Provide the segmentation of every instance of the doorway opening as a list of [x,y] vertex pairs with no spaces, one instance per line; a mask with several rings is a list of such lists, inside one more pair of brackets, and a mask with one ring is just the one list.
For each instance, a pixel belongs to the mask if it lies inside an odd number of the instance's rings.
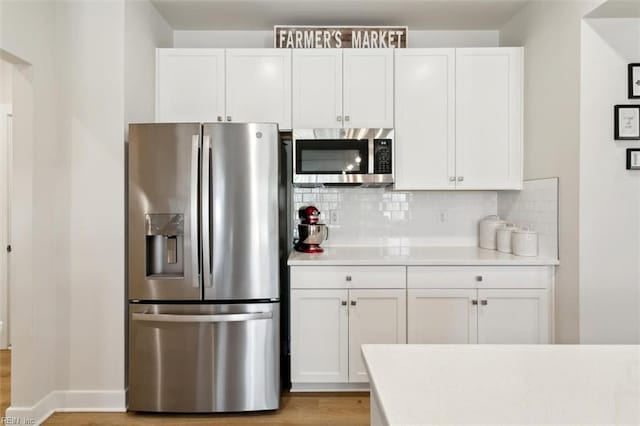
[[12,74],[13,64],[0,59],[0,350],[8,349],[11,344],[11,339],[9,323],[10,315],[10,273],[9,254],[11,250],[11,226],[12,170],[12,122],[13,118],[12,101]]

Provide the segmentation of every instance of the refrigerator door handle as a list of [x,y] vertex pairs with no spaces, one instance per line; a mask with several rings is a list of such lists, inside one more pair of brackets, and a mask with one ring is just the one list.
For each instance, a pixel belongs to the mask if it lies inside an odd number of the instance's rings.
[[241,322],[253,320],[272,319],[273,317],[273,312],[257,312],[253,313],[220,314],[206,315],[191,315],[169,314],[155,314],[133,313],[131,318],[135,321],[147,321],[171,323],[205,323],[228,322]]
[[211,243],[211,215],[210,206],[211,202],[210,197],[211,185],[210,187],[211,175],[210,165],[211,163],[211,140],[210,135],[203,135],[203,139],[201,177],[201,212],[202,234],[202,255],[203,275],[204,287],[212,287]]
[[199,232],[198,219],[198,205],[197,201],[198,193],[198,165],[200,150],[200,135],[193,135],[192,139],[191,164],[190,199],[191,203],[190,212],[191,245],[192,249],[191,262],[193,282],[193,287],[200,287],[200,256],[198,244],[198,236]]

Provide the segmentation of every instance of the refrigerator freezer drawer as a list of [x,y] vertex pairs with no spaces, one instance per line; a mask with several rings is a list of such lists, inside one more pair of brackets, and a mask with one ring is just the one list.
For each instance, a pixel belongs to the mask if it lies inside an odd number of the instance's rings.
[[176,412],[228,412],[279,409],[279,303],[256,303],[252,304],[228,304],[154,305],[130,304],[129,363],[129,409],[133,411]]

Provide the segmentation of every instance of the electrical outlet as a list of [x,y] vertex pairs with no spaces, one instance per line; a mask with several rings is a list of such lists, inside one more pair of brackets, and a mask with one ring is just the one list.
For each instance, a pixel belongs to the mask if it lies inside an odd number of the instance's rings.
[[332,224],[337,224],[339,220],[339,215],[338,210],[332,210],[330,214],[330,220]]
[[449,214],[448,210],[439,210],[437,214],[437,219],[438,223],[444,223],[448,222],[449,218]]

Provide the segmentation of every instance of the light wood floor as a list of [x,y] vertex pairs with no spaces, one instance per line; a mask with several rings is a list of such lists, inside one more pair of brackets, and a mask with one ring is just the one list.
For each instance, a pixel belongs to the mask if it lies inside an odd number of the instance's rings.
[[[100,426],[123,425],[169,425],[173,426],[192,425],[345,425],[369,425],[369,393],[285,393],[281,400],[281,409],[276,412],[235,415],[167,415],[120,413],[56,413],[46,421],[44,425],[61,425],[68,426],[85,425]],[[10,373],[11,358],[10,351],[2,350],[0,354],[0,411],[3,415],[10,402]]]
[[10,397],[11,361],[11,352],[8,350],[0,350],[0,415],[4,417],[6,409],[9,405],[10,401]]

